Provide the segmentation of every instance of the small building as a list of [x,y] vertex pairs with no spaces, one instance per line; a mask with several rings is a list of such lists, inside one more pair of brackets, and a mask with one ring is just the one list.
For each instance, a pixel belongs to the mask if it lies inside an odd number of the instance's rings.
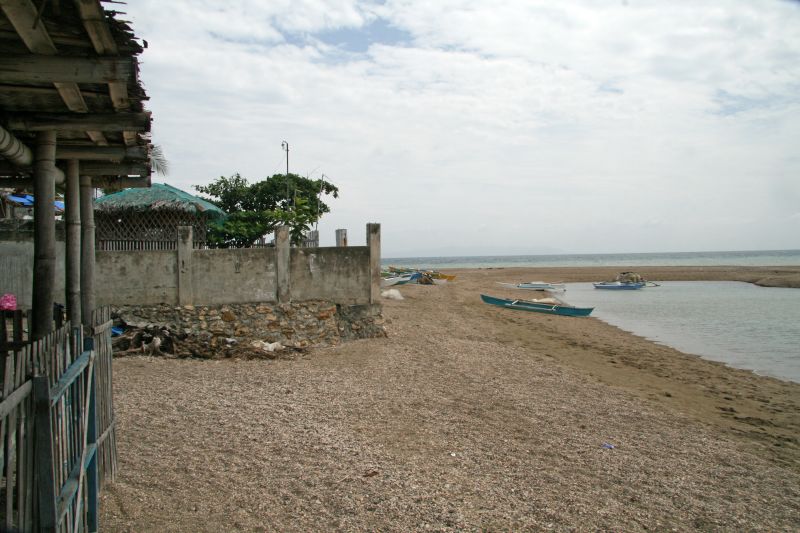
[[207,229],[209,221],[223,219],[226,213],[214,204],[167,184],[152,183],[150,188],[132,188],[98,198],[95,202],[96,245],[98,250],[142,250],[176,249],[177,226],[192,226],[195,247],[202,247],[206,241]]

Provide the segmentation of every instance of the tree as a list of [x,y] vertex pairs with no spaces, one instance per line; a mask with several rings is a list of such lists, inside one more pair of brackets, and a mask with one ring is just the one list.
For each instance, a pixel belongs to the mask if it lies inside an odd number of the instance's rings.
[[221,246],[249,246],[261,237],[274,231],[278,225],[290,226],[291,243],[300,244],[304,235],[323,214],[330,212],[330,208],[322,200],[322,195],[330,195],[334,198],[338,198],[338,188],[328,181],[321,179],[314,180],[293,174],[276,174],[264,180],[251,184],[237,173],[229,177],[222,176],[207,186],[194,186],[197,191],[208,196],[207,200],[224,210],[229,215],[223,222],[210,224],[208,238],[209,243]]

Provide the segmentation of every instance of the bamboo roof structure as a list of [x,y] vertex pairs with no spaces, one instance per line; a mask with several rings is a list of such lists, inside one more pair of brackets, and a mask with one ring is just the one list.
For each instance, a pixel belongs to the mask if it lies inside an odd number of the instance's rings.
[[94,187],[149,187],[151,178],[150,159],[152,148],[150,143],[151,115],[144,107],[147,96],[139,78],[138,56],[147,45],[138,41],[128,23],[118,18],[121,13],[105,9],[99,0],[0,0],[0,187],[21,187],[29,183],[33,165],[32,153],[38,131],[57,131],[56,161],[60,168],[66,160],[80,160],[80,175],[91,176]]

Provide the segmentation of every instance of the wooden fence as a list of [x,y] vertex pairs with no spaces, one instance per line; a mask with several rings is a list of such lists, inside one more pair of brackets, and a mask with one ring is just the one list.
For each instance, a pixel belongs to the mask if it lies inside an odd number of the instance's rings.
[[0,432],[2,460],[2,477],[0,481],[0,527],[15,531],[45,531],[72,532],[97,531],[98,494],[104,481],[115,478],[116,460],[111,372],[110,311],[106,308],[94,312],[92,337],[84,337],[80,328],[72,328],[68,323],[37,342],[26,342],[19,313],[5,314],[0,324],[0,354],[3,358],[2,373],[2,400],[0,404]]

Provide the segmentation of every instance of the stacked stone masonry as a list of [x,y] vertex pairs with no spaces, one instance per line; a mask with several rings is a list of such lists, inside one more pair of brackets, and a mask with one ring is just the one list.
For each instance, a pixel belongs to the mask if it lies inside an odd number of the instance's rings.
[[[159,352],[184,357],[216,358],[258,356],[261,351],[252,347],[259,343],[278,343],[291,350],[301,350],[313,347],[335,345],[342,341],[386,336],[380,305],[374,304],[348,306],[335,304],[329,301],[314,300],[281,304],[236,304],[216,306],[172,306],[163,304],[154,306],[124,306],[113,309],[118,324],[130,331],[145,331],[147,336],[156,335],[166,341]],[[138,350],[143,341],[140,336],[127,350]]]

